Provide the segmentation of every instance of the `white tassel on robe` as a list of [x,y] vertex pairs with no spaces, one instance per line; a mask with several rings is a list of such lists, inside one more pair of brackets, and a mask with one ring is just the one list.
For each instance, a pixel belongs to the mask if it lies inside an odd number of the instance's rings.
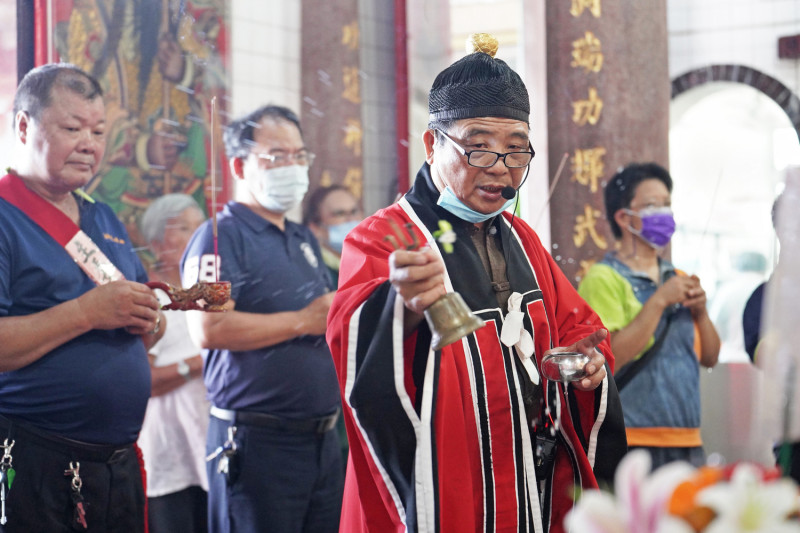
[[523,326],[524,313],[520,309],[522,299],[522,295],[513,291],[508,300],[508,312],[505,318],[501,333],[500,339],[503,344],[509,347],[513,346],[517,355],[520,359],[530,378],[534,384],[538,385],[540,381],[539,374],[532,356],[534,352],[534,343],[531,335]]

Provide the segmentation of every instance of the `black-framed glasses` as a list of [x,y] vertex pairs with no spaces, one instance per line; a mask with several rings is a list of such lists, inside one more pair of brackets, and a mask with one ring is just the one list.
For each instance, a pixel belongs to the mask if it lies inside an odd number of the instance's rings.
[[503,153],[499,153],[485,150],[473,150],[468,152],[448,135],[440,130],[437,130],[456,147],[459,152],[467,157],[467,161],[470,166],[481,168],[489,168],[495,165],[501,157],[508,168],[522,168],[527,166],[536,154],[531,146],[530,151],[519,151]]
[[259,153],[253,154],[261,161],[266,162],[268,166],[273,167],[286,166],[293,163],[302,166],[310,166],[313,162],[315,158],[315,154],[304,150],[292,154],[288,153],[282,154],[267,154]]

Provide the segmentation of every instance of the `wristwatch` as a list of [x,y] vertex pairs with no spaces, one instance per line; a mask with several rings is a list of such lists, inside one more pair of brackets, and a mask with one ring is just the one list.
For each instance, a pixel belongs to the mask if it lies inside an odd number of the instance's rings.
[[182,360],[177,363],[177,372],[182,376],[188,381],[192,379],[190,374],[191,370],[189,365],[186,360]]

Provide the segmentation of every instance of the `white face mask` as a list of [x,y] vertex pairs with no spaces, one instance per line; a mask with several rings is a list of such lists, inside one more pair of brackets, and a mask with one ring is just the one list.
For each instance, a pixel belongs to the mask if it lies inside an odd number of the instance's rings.
[[246,179],[253,197],[266,209],[274,212],[283,213],[299,205],[303,199],[309,187],[308,167],[296,165],[267,169],[255,168]]

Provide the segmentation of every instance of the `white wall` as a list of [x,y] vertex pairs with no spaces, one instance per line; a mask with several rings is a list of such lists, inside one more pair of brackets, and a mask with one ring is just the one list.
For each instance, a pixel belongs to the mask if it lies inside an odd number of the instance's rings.
[[300,0],[231,0],[231,32],[230,36],[231,60],[232,101],[229,107],[234,116],[242,115],[259,106],[268,103],[285,106],[299,113],[301,101],[300,84],[300,52],[301,48],[300,31]]
[[690,70],[713,64],[740,64],[756,69],[778,79],[797,94],[800,87],[800,71],[797,60],[778,59],[777,38],[800,33],[800,1],[790,0],[668,0],[669,70],[672,79]]
[[[774,146],[774,131],[791,127],[788,117],[768,97],[742,84],[709,83],[681,94],[671,105],[670,165],[675,183],[673,202],[678,224],[684,235],[677,234],[673,242],[673,259],[679,267],[698,273],[709,296],[709,310],[723,341],[719,365],[711,372],[701,373],[702,431],[706,453],[719,453],[724,461],[747,459],[770,463],[770,440],[756,421],[763,418],[763,408],[757,403],[763,387],[774,387],[779,382],[764,378],[764,373],[750,366],[741,341],[741,309],[759,277],[755,273],[735,272],[733,260],[737,251],[768,252],[774,237],[769,211],[784,174]],[[800,88],[800,59],[778,59],[778,38],[800,33],[800,2],[796,0],[668,0],[669,69],[671,78],[715,64],[735,64],[749,67],[779,80],[797,95]],[[693,226],[693,237],[684,234]]]
[[[782,186],[785,165],[798,162],[800,144],[794,134],[794,146],[787,148],[776,142],[779,133],[791,132],[792,125],[787,115],[776,103],[757,90],[741,83],[713,82],[688,90],[672,101],[670,123],[670,167],[675,183],[673,203],[679,230],[672,242],[673,260],[680,268],[699,275],[708,295],[712,316],[723,339],[722,361],[747,359],[740,345],[741,311],[744,300],[733,306],[730,299],[738,291],[737,301],[747,296],[759,277],[753,273],[738,272],[735,266],[736,256],[743,252],[761,253],[771,263],[761,278],[769,274],[774,258],[774,236],[770,215],[773,199]],[[800,60],[778,58],[778,38],[800,33],[800,1],[734,0],[668,0],[668,19],[670,74],[673,79],[688,72],[716,64],[736,64],[752,68],[778,80],[797,94],[800,87]]]

